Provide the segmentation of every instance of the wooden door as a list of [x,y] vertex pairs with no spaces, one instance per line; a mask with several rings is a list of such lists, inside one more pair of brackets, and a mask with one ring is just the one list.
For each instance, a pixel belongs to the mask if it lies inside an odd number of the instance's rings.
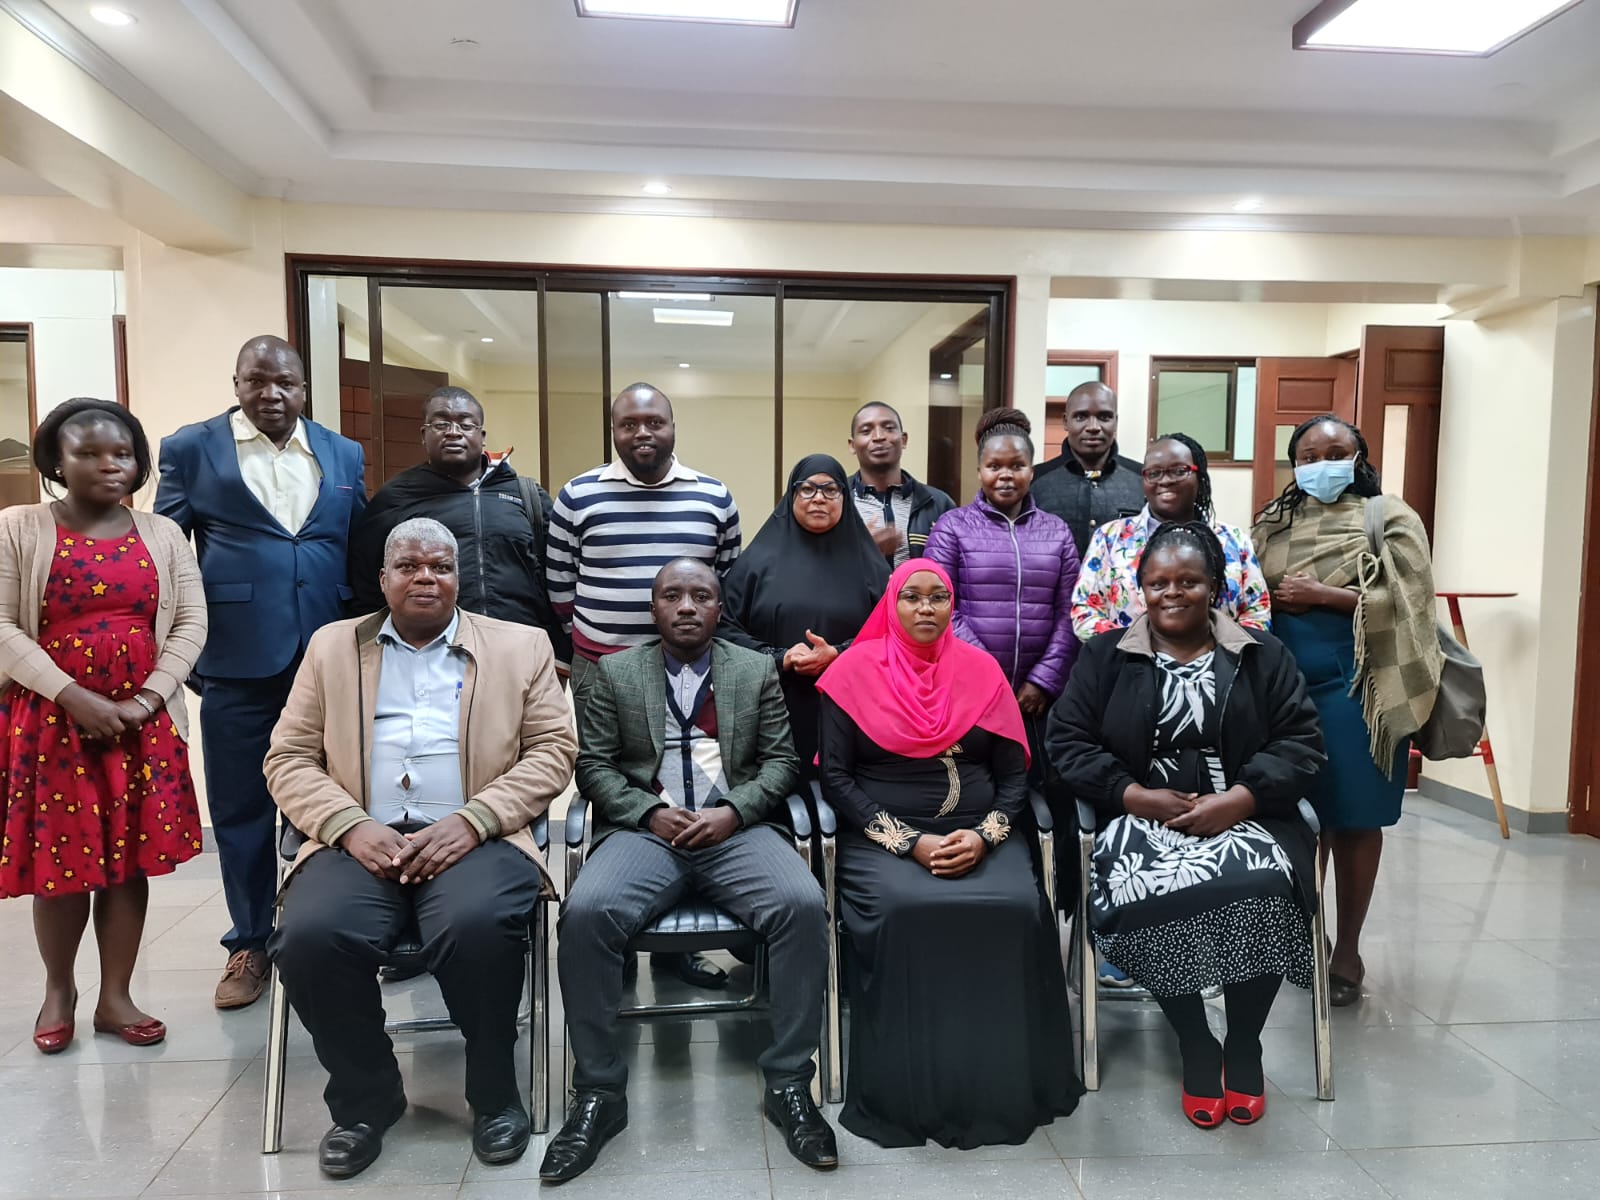
[[[1400,480],[1399,494],[1419,515],[1431,539],[1433,532],[1445,330],[1437,326],[1366,326],[1363,332],[1358,368],[1357,423],[1366,438],[1373,466],[1383,473],[1387,461],[1390,478]],[[1385,445],[1390,428],[1404,429],[1403,443],[1396,445]]]
[[1253,478],[1253,509],[1257,512],[1282,491],[1293,474],[1286,461],[1287,439],[1294,428],[1313,416],[1329,413],[1356,424],[1356,394],[1357,362],[1349,358],[1262,358],[1257,360],[1257,388]]
[[432,390],[449,384],[448,374],[385,364],[382,370],[380,404],[373,404],[369,363],[345,359],[340,362],[340,433],[362,445],[365,457],[367,486],[369,495],[398,473],[423,461],[420,424],[423,405]]

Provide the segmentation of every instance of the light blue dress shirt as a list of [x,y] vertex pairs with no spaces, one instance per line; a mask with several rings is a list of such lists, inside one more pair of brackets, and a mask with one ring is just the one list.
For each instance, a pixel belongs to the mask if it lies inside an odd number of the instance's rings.
[[460,809],[464,803],[459,744],[460,704],[466,664],[466,652],[451,648],[459,625],[459,613],[441,634],[419,650],[398,636],[390,616],[377,634],[382,651],[374,724],[370,816],[390,826],[406,823],[430,824]]

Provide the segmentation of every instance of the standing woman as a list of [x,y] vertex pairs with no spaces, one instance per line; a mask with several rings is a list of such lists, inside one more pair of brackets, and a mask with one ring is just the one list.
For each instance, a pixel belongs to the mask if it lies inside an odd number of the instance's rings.
[[1270,630],[1272,626],[1272,606],[1252,540],[1241,528],[1216,520],[1207,457],[1199,443],[1181,432],[1156,438],[1147,449],[1141,473],[1146,505],[1138,515],[1106,523],[1095,532],[1083,559],[1083,570],[1072,599],[1072,622],[1078,638],[1085,641],[1098,634],[1129,627],[1144,610],[1144,597],[1136,581],[1137,564],[1154,531],[1162,524],[1202,522],[1216,534],[1224,552],[1225,578],[1217,606],[1246,629]]
[[1320,416],[1296,428],[1287,448],[1295,479],[1261,512],[1253,531],[1277,616],[1275,632],[1295,655],[1320,717],[1329,761],[1310,794],[1324,829],[1324,850],[1331,850],[1336,884],[1337,938],[1330,966],[1331,1002],[1342,1007],[1359,1001],[1364,972],[1359,939],[1374,889],[1385,829],[1399,821],[1412,737],[1432,711],[1443,662],[1437,636],[1434,588],[1427,534],[1417,514],[1397,497],[1384,497],[1381,554],[1373,556],[1365,529],[1365,505],[1383,492],[1360,431],[1333,416]]
[[1035,782],[1043,778],[1042,719],[1064,688],[1078,649],[1071,622],[1071,599],[1079,574],[1079,560],[1069,527],[1063,520],[1037,507],[1030,493],[1034,455],[1030,421],[1019,409],[997,409],[984,414],[977,426],[979,495],[971,503],[941,516],[930,533],[925,555],[948,572],[957,603],[950,627],[958,638],[993,655],[1013,692],[1028,728]]
[[6,853],[0,860],[0,897],[34,896],[34,929],[48,977],[33,1042],[46,1055],[63,1051],[74,1037],[75,958],[92,911],[102,967],[93,1027],[139,1047],[163,1041],[167,1027],[135,1006],[129,988],[146,915],[149,877],[167,873],[202,850],[198,806],[189,770],[182,686],[206,641],[207,613],[198,567],[184,535],[170,519],[125,508],[122,501],[145,483],[152,467],[148,442],[139,421],[115,403],[74,398],[53,409],[38,426],[32,458],[43,479],[65,486],[65,499],[0,511],[0,715],[8,731],[3,753],[4,795],[0,798]]
[[1027,786],[1026,737],[1012,689],[992,657],[951,634],[952,582],[934,562],[912,558],[892,574],[887,593],[850,647],[819,680],[822,788],[839,813],[838,900],[846,931],[851,1009],[847,1090],[839,1121],[852,1132],[886,1147],[921,1146],[928,1139],[956,1148],[1025,1143],[1037,1127],[1072,1112],[1083,1089],[1076,1076],[1059,942],[1024,836],[1010,836],[1024,808]]
[[849,499],[847,477],[841,464],[830,455],[820,454],[804,457],[793,470],[783,499],[725,577],[723,619],[719,637],[770,655],[778,664],[782,688],[804,777],[815,778],[818,717],[817,677],[849,644],[884,593],[890,566],[861,520],[842,520]]

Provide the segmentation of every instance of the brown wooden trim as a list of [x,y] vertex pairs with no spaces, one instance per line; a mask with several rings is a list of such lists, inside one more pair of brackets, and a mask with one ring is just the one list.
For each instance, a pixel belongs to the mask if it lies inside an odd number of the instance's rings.
[[130,409],[128,375],[126,328],[126,319],[124,315],[114,314],[112,318],[112,329],[116,398],[117,403],[125,409]]
[[1255,367],[1257,360],[1222,356],[1166,356],[1152,355],[1150,360],[1149,386],[1147,400],[1147,431],[1150,438],[1177,431],[1159,429],[1157,423],[1159,400],[1157,381],[1161,371],[1205,373],[1217,373],[1220,368],[1227,368],[1228,380],[1226,410],[1228,449],[1220,452],[1206,449],[1208,464],[1212,466],[1253,466],[1253,459],[1239,459],[1232,453],[1237,420],[1238,388],[1237,374],[1240,367]]
[[784,287],[779,283],[774,301],[774,497],[783,498],[787,475],[784,464],[783,439],[784,413],[784,304],[785,300]]
[[603,462],[609,464],[612,460],[612,443],[611,426],[613,389],[609,292],[602,292],[600,296],[601,314],[601,352],[602,358],[601,411]]
[[381,292],[381,281],[374,276],[367,280],[368,336],[368,371],[371,412],[374,432],[372,446],[377,462],[375,476],[381,486],[387,479],[384,429],[383,330]]
[[[547,319],[546,311],[548,295],[544,280],[541,276],[537,286],[536,323],[536,340],[538,363],[538,381],[539,407],[538,420],[540,444],[539,459],[540,476],[547,488],[553,492],[558,485],[551,479],[550,436],[549,410],[550,406]],[[602,324],[602,343],[608,342],[609,326]],[[605,360],[609,365],[609,353],[605,353]]]
[[[1105,351],[1093,350],[1074,350],[1068,351],[1052,350],[1047,352],[1047,366],[1094,366],[1100,368],[1102,381],[1115,393],[1118,389],[1119,352],[1114,350]],[[1059,398],[1047,393],[1046,400]]]
[[[1600,619],[1600,526],[1600,475],[1595,466],[1600,450],[1600,320],[1596,320],[1594,378],[1591,404],[1582,565],[1580,584],[1573,723],[1569,761],[1568,826],[1571,832],[1600,836],[1600,796],[1591,796],[1591,785],[1595,780],[1595,741],[1600,719],[1600,631],[1594,627]],[[1600,299],[1600,292],[1591,289],[1591,298]]]

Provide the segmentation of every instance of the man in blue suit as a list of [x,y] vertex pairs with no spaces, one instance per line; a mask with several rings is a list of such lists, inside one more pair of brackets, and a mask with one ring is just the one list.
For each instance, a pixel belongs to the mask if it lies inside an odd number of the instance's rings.
[[365,508],[364,456],[360,445],[302,417],[307,395],[304,368],[298,352],[280,337],[262,336],[248,340],[239,353],[233,383],[238,405],[215,418],[182,428],[161,442],[156,510],[192,534],[204,581],[211,631],[191,681],[202,694],[201,725],[208,802],[232,927],[222,941],[230,956],[215,995],[217,1008],[240,1008],[255,1002],[266,983],[276,877],[273,804],[262,773],[263,759],[308,641],[319,627],[344,616],[343,606],[353,596],[346,575],[349,539]]

